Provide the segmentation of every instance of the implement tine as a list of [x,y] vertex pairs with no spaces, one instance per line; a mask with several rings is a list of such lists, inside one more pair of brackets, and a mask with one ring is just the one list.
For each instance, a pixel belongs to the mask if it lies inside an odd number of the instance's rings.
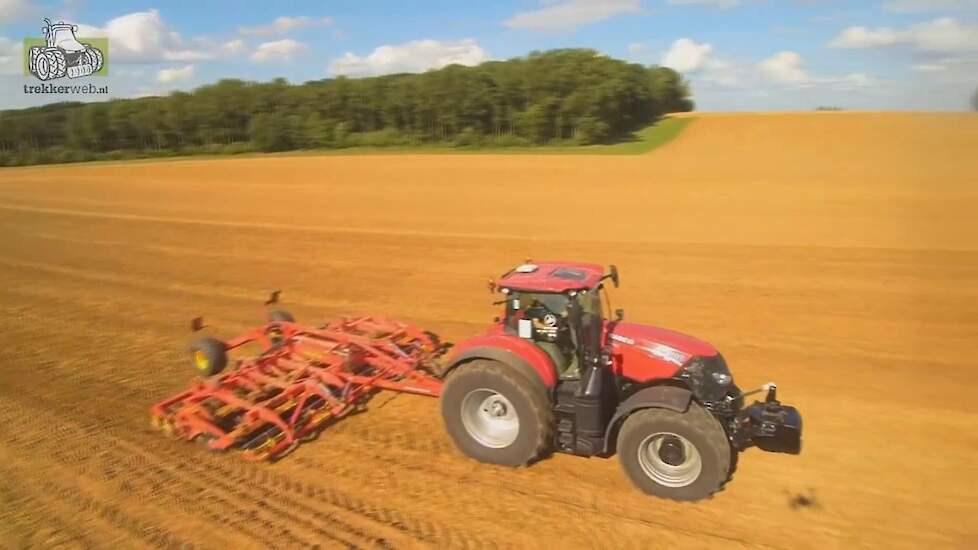
[[[315,329],[289,323],[282,342],[273,350],[237,361],[225,373],[196,383],[189,389],[154,405],[151,414],[152,424],[177,438],[206,440],[213,450],[240,449],[247,460],[273,460],[290,452],[302,441],[314,436],[329,420],[343,417],[377,389],[433,396],[440,395],[441,381],[422,370],[436,355],[437,349],[428,333],[411,326],[377,317],[362,316],[335,320]],[[250,342],[261,341],[270,325],[266,325],[224,343],[229,351]],[[277,302],[279,290],[269,297],[269,304]],[[197,318],[191,327],[203,327],[203,319]]]

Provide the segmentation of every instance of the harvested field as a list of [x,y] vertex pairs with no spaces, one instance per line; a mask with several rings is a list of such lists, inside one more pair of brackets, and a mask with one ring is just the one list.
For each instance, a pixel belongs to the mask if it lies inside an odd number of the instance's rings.
[[[633,548],[674,544],[681,548],[972,548],[978,545],[978,472],[975,468],[978,310],[978,115],[821,113],[700,116],[675,141],[644,156],[310,156],[78,165],[0,170],[0,355],[0,547],[158,547],[520,547]],[[692,333],[719,346],[743,388],[774,380],[805,416],[804,451],[797,457],[748,451],[732,483],[713,499],[692,506],[647,498],[631,487],[616,461],[558,456],[516,471],[472,462],[455,451],[441,428],[436,399],[383,394],[278,464],[253,464],[166,439],[148,426],[150,403],[182,388],[191,377],[186,351],[188,319],[201,314],[226,337],[261,320],[266,292],[279,287],[289,308],[305,322],[361,312],[384,314],[425,326],[453,342],[483,329],[496,313],[484,282],[528,256],[617,263],[623,286],[611,296],[628,318]]]

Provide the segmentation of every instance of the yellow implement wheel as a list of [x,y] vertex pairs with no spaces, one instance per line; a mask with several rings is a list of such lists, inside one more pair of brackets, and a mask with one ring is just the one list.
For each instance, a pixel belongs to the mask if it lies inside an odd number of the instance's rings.
[[194,352],[194,362],[197,369],[201,371],[206,371],[209,366],[209,361],[205,353],[199,350]]
[[[283,310],[274,310],[269,313],[268,320],[271,323],[277,323],[282,322],[293,323],[296,321],[290,312]],[[281,342],[283,338],[283,334],[281,330],[278,326],[272,325],[266,332],[272,345],[275,345]]]
[[192,356],[192,362],[195,372],[200,376],[212,376],[221,372],[227,364],[227,354],[226,345],[222,341],[212,338],[203,338],[193,343],[190,348]]

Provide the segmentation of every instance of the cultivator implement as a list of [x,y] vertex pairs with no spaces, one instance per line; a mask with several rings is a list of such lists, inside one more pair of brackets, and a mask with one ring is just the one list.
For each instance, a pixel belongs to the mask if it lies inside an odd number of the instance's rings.
[[[207,338],[199,340],[192,349],[196,366],[202,374],[215,374],[197,379],[190,388],[152,406],[152,423],[176,438],[203,442],[214,451],[240,449],[247,460],[274,459],[285,455],[302,442],[313,438],[330,422],[348,414],[378,390],[386,390],[432,396],[440,395],[441,381],[432,374],[434,363],[443,350],[436,338],[415,327],[377,317],[344,318],[312,329],[291,321],[291,317],[284,313],[281,318],[228,341]],[[258,344],[262,350],[256,356],[236,360],[231,368],[220,372],[228,361],[227,352],[250,344]]]

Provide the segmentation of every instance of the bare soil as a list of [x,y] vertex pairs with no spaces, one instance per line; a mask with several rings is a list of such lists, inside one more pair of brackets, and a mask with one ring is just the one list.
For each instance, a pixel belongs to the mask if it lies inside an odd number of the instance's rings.
[[[699,548],[972,548],[978,545],[978,472],[975,468],[978,308],[978,115],[866,113],[701,116],[669,145],[643,156],[326,156],[97,164],[0,170],[0,546],[49,548],[234,547],[422,547]],[[261,320],[266,292],[280,287],[288,307],[305,322],[364,312],[400,317],[456,341],[483,329],[495,314],[484,281],[528,257],[617,263],[624,279],[611,307],[625,307],[627,319],[674,328],[711,341],[723,351],[742,388],[777,380],[783,399],[798,406],[806,419],[803,455],[789,456],[747,451],[727,489],[704,503],[682,504],[647,498],[631,487],[615,460],[555,456],[529,468],[509,469],[473,463],[455,451],[441,428],[437,399],[384,394],[278,464],[253,464],[167,439],[149,427],[148,406],[184,386],[192,376],[186,351],[190,318],[201,314],[226,337]]]

